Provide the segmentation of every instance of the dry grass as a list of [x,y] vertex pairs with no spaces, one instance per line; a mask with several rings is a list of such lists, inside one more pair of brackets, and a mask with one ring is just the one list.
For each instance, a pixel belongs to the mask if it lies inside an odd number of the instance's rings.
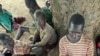
[[[25,5],[24,0],[0,0],[0,4],[2,4],[4,9],[6,9],[11,12],[14,17],[21,16],[27,17],[26,18],[26,23],[25,21],[24,25],[27,25],[31,27],[32,26],[32,22],[31,24],[32,20],[31,17],[29,13],[28,9]],[[37,1],[41,8],[42,7],[44,6],[44,0],[37,0]],[[23,38],[22,36],[23,40],[27,41],[27,39],[30,34],[28,33],[24,33]],[[9,34],[13,37],[15,37],[16,33],[16,31],[12,33]],[[34,29],[32,29],[31,32],[34,32]]]
[[[28,10],[25,5],[24,0],[0,0],[0,4],[2,4],[4,9],[6,9],[11,12],[14,17],[19,16],[23,16],[27,18],[27,22],[33,21],[31,19],[31,15],[30,17]],[[44,0],[37,0],[39,5],[42,7],[43,5],[44,7]],[[31,23],[27,23],[30,25],[31,25]]]

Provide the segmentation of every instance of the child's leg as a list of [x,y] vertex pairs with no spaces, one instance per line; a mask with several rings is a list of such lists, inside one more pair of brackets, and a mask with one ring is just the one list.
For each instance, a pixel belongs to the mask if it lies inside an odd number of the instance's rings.
[[19,40],[21,36],[22,36],[24,32],[29,32],[29,27],[25,26],[19,26],[17,33],[15,37],[16,37],[16,40]]

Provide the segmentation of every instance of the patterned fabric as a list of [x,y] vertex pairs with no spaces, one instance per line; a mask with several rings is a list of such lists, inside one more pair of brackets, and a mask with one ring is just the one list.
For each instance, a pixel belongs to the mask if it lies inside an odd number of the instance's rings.
[[30,45],[26,42],[20,41],[19,40],[15,42],[14,50],[14,54],[17,55],[21,54],[20,55],[28,54],[28,53],[30,49]]
[[62,37],[59,43],[59,45],[60,55],[58,56],[94,56],[94,49],[93,42],[89,40],[83,36],[81,37],[80,41],[76,42],[78,43],[73,43],[69,42],[69,41],[65,35],[64,37]]

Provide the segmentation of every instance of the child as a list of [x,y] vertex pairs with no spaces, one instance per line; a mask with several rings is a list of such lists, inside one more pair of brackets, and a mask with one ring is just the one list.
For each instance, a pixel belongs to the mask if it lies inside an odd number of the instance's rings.
[[72,16],[70,20],[68,30],[68,34],[67,34],[63,37],[61,39],[59,43],[59,45],[60,55],[58,56],[94,56],[94,50],[93,41],[88,40],[86,36],[84,35],[83,35],[82,31],[83,33],[84,23],[85,23],[84,20],[83,16],[79,14],[76,14],[72,15]]

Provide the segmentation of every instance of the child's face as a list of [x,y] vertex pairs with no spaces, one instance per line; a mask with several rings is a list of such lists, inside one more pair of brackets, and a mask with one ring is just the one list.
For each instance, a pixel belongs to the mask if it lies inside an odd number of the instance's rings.
[[42,29],[45,25],[45,21],[42,16],[38,16],[37,19],[38,24]]
[[77,32],[71,31],[69,33],[70,37],[75,38],[76,39],[77,37],[77,39],[80,38],[82,33],[81,32]]
[[70,37],[76,38],[80,38],[82,33],[82,25],[75,25],[71,23],[70,27],[69,28],[69,33]]

